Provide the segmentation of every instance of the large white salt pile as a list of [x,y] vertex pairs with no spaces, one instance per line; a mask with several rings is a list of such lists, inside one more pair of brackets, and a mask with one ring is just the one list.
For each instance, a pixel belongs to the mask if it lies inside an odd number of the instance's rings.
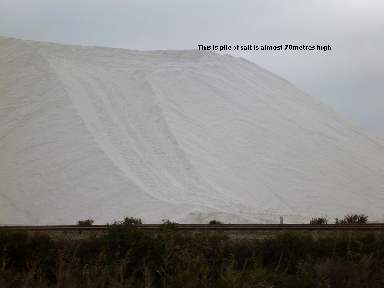
[[208,51],[158,51],[144,52],[98,47],[86,47],[27,41],[0,37],[0,224],[75,224],[77,220],[94,219],[96,224],[103,224],[129,216],[142,218],[145,223],[160,223],[164,219],[185,223],[206,223],[213,219],[229,223],[278,223],[281,215],[285,222],[304,222],[316,216],[341,217],[348,213],[365,213],[373,220],[383,221],[384,201],[384,141],[298,89],[285,80],[246,60]]

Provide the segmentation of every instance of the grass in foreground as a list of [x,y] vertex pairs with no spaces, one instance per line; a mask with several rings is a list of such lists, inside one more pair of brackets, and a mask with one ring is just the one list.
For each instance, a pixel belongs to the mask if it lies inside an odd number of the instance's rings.
[[73,243],[63,241],[55,242],[45,235],[38,234],[30,236],[24,232],[0,230],[0,287],[232,287],[384,287],[384,235],[380,232],[337,232],[333,235],[315,239],[310,234],[296,233],[286,233],[262,240],[243,240],[237,243],[230,241],[224,234],[218,233],[178,231],[176,226],[171,222],[165,222],[156,233],[142,230],[136,226],[117,223],[111,226],[106,235],[97,238],[93,237]]

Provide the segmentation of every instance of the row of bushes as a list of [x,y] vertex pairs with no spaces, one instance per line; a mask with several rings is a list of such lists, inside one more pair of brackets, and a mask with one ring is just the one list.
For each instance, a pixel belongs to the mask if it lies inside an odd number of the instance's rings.
[[[343,219],[335,218],[335,224],[354,224],[358,223],[362,224],[367,223],[369,217],[364,214],[347,214]],[[325,217],[319,217],[315,218],[312,218],[312,219],[309,224],[316,225],[328,224],[328,219]]]
[[[335,224],[344,224],[363,223],[367,223],[368,218],[369,217],[364,214],[347,214],[343,219],[335,218]],[[139,218],[129,217],[125,217],[123,221],[117,222],[116,223],[123,225],[129,225],[133,224],[138,225],[143,224],[141,219]],[[325,217],[314,217],[310,222],[310,224],[315,225],[317,225],[328,224],[329,220]],[[77,222],[77,225],[80,226],[84,227],[91,226],[94,222],[94,220],[90,219],[86,219],[88,220],[82,220]],[[215,220],[211,220],[208,224],[215,225],[219,225],[223,224],[222,222]]]
[[[125,217],[123,221],[119,221],[115,222],[115,224],[128,225],[139,225],[143,224],[141,219],[140,218],[130,217]],[[86,220],[81,220],[77,221],[77,226],[86,227],[92,226],[94,222],[94,220],[92,219],[88,219]],[[213,220],[209,222],[209,224],[214,225],[219,225],[223,224],[222,222],[215,220]],[[171,222],[168,220],[164,220],[165,222],[169,224]]]
[[[113,225],[120,225],[124,226],[135,225],[139,225],[143,224],[142,219],[133,217],[125,217],[124,220],[120,221],[115,221]],[[94,220],[92,219],[88,219],[86,220],[81,220],[77,221],[77,226],[85,227],[92,226],[94,222]],[[165,219],[164,221],[166,221]],[[107,225],[109,225],[108,223]]]
[[0,287],[373,287],[384,287],[384,235],[380,232],[338,232],[314,238],[310,234],[298,233],[283,233],[263,239],[244,239],[239,242],[233,242],[224,233],[216,232],[179,231],[175,222],[166,221],[154,232],[141,229],[136,225],[142,222],[129,219],[109,225],[107,233],[98,237],[93,236],[75,243],[62,239],[56,242],[46,235],[36,234],[31,236],[22,231],[15,232],[4,229],[0,231]]

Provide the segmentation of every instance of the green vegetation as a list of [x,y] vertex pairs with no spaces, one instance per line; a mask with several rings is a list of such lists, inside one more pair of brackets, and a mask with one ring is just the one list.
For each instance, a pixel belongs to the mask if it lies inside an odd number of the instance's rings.
[[335,224],[349,224],[358,223],[362,224],[367,223],[368,218],[369,217],[364,214],[359,214],[361,215],[355,214],[348,214],[342,219],[336,218],[335,220]]
[[139,218],[130,217],[126,216],[123,221],[117,221],[112,225],[119,225],[126,226],[135,225],[139,225],[143,224],[141,219]]
[[174,222],[172,222],[169,220],[163,220],[163,224],[160,225],[158,229],[158,232],[163,233],[163,234],[168,232],[174,232],[179,230],[178,226],[177,228],[178,223]]
[[[347,214],[343,219],[335,218],[335,224],[363,224],[367,223],[368,218],[369,217],[364,214]],[[325,217],[320,217],[316,218],[312,218],[312,219],[309,224],[316,225],[328,224],[328,219]]]
[[312,220],[310,222],[311,225],[321,225],[326,224],[328,223],[328,219],[325,217],[320,217],[316,218],[312,218]]
[[211,220],[209,223],[209,224],[214,225],[219,225],[224,224],[222,222],[215,220]]
[[88,220],[81,220],[77,221],[77,226],[86,227],[92,226],[94,222],[94,220],[90,219],[86,219]]
[[203,231],[178,231],[176,223],[165,220],[157,231],[146,231],[137,226],[138,221],[127,220],[110,224],[107,233],[98,237],[94,236],[76,242],[62,239],[54,241],[48,236],[40,234],[28,235],[25,231],[0,230],[0,287],[371,287],[384,287],[384,236],[383,232],[336,231],[315,238],[309,234],[288,232],[262,239],[244,239],[238,242],[233,242],[223,233]]

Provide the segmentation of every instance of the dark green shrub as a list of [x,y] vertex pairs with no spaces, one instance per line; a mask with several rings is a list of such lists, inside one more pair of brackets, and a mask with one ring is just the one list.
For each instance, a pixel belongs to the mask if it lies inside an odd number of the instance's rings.
[[115,252],[119,250],[119,253],[124,253],[135,243],[143,238],[145,238],[147,233],[136,225],[131,224],[127,221],[129,223],[124,223],[124,221],[120,221],[113,224],[109,226],[108,232],[108,236],[101,239],[106,241],[107,246]]
[[209,223],[209,224],[214,225],[219,225],[224,224],[222,222],[215,220],[211,220]]
[[288,232],[265,239],[259,247],[263,265],[270,268],[281,271],[287,271],[290,273],[295,273],[299,262],[304,262],[311,258],[311,255],[314,250],[314,239],[309,235],[302,234],[295,232]]
[[25,259],[28,259],[28,234],[24,231],[18,231],[0,230],[0,247],[1,259],[6,262],[2,263],[4,267],[13,267],[15,271],[21,271],[26,268]]
[[[356,222],[353,223],[367,223],[368,219],[368,218],[369,217],[364,214],[356,215],[356,214],[354,215],[350,215],[349,217],[352,217],[352,220]],[[347,219],[348,219],[348,215],[347,214]]]
[[344,219],[339,219],[337,216],[335,219],[335,224],[347,224],[347,221]]
[[77,221],[77,226],[86,227],[93,226],[91,225],[95,222],[93,221],[95,220],[89,219],[85,220],[81,220]]
[[31,269],[33,263],[39,263],[39,267],[41,268],[45,265],[46,267],[52,264],[54,260],[56,247],[50,237],[39,233],[32,236],[30,236],[24,231],[0,230],[0,258],[1,262],[0,265],[2,272],[8,268],[15,272],[22,272]]
[[344,216],[344,219],[335,218],[335,224],[347,224],[360,223],[362,224],[367,223],[368,218],[369,217],[364,214],[359,214],[361,215],[355,214],[346,214],[348,215]]
[[312,220],[310,222],[311,225],[319,225],[328,224],[328,219],[325,217],[319,217],[317,218],[312,218]]
[[142,224],[142,219],[138,218],[130,217],[126,216],[123,221],[114,222],[116,223],[114,224],[126,226],[135,225],[142,225],[143,223]]
[[159,225],[158,230],[160,232],[164,232],[177,231],[178,229],[178,224],[180,223],[173,222],[167,219],[165,220],[163,220],[163,224]]

